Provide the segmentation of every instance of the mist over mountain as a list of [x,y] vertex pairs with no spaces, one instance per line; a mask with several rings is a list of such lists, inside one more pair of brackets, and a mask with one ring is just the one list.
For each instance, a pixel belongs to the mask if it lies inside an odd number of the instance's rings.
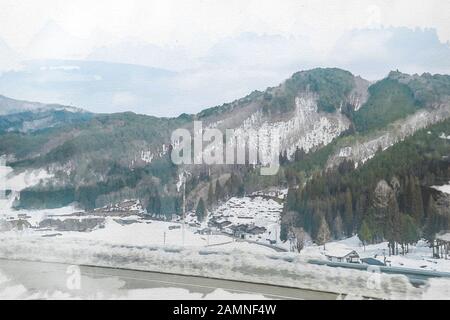
[[15,51],[9,47],[5,41],[0,38],[0,76],[2,71],[14,70],[17,69],[20,65],[20,59]]
[[53,20],[49,20],[34,36],[24,50],[25,59],[81,59],[85,57],[87,48],[89,43],[88,41],[74,36],[67,32],[58,24]]
[[0,54],[0,61],[11,61],[11,57],[21,69],[14,68],[0,75],[0,93],[19,99],[81,106],[93,112],[108,112],[129,111],[158,116],[176,116],[184,112],[195,113],[206,107],[237,99],[254,90],[262,90],[289,77],[293,72],[321,66],[338,67],[372,81],[381,79],[392,70],[398,69],[408,73],[450,73],[450,45],[440,40],[435,29],[412,29],[404,27],[386,27],[354,29],[346,32],[325,48],[317,48],[311,38],[306,35],[287,36],[280,34],[270,34],[247,32],[221,38],[204,48],[194,49],[184,44],[169,45],[155,44],[131,37],[107,43],[72,36],[55,22],[51,20],[41,28],[24,49],[19,50],[20,54]]
[[[85,61],[59,60],[27,61],[21,71],[5,72],[0,77],[0,92],[8,92],[9,96],[26,100],[36,100],[67,105],[75,105],[90,110],[94,110],[98,112],[114,112],[126,110],[133,110],[140,113],[148,113],[149,110],[153,110],[161,116],[179,112],[170,110],[175,107],[175,103],[170,101],[175,94],[172,84],[175,73],[161,69],[132,65]],[[164,110],[160,109],[165,106]]]

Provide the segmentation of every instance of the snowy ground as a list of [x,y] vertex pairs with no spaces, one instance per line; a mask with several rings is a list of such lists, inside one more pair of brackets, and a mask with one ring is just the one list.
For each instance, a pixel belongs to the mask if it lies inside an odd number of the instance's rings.
[[365,258],[370,257],[375,258],[382,262],[386,261],[386,265],[396,267],[400,267],[424,270],[429,270],[445,272],[450,272],[450,260],[432,258],[432,250],[425,241],[421,240],[414,246],[409,246],[409,253],[402,255],[389,256],[388,246],[386,242],[370,245],[363,246],[357,235],[344,240],[326,243],[324,251],[323,246],[310,245],[306,247],[301,253],[302,256],[314,259],[325,259],[325,254],[331,254],[334,252],[346,250],[355,250],[361,258]]
[[[190,248],[150,246],[136,246],[114,245],[100,241],[81,239],[68,239],[40,238],[26,239],[0,234],[0,258],[11,260],[43,261],[79,265],[88,265],[158,272],[168,272],[176,274],[200,276],[292,287],[320,291],[350,294],[355,297],[362,296],[377,298],[400,299],[421,299],[424,293],[429,291],[430,287],[418,288],[413,287],[405,276],[381,274],[375,275],[370,272],[359,270],[353,270],[308,264],[301,256],[291,253],[280,253],[262,254],[254,252],[235,250],[231,252],[224,251],[218,248]],[[450,288],[449,284],[438,289],[441,290]],[[375,281],[376,285],[371,285]]]
[[432,186],[432,188],[433,188],[444,193],[449,194],[450,194],[450,184],[445,184],[447,185],[436,186]]
[[[235,250],[263,254],[275,253],[273,249],[259,244],[268,244],[267,239],[277,239],[276,246],[289,249],[289,242],[282,243],[279,237],[279,213],[281,206],[277,201],[260,197],[231,198],[213,212],[209,218],[218,217],[228,220],[233,224],[239,224],[243,220],[248,223],[266,227],[267,231],[263,234],[258,236],[247,236],[247,241],[238,240],[228,235],[219,233],[207,235],[197,233],[203,226],[193,227],[186,223],[183,231],[182,223],[141,219],[139,216],[120,217],[121,220],[130,220],[132,224],[122,224],[118,223],[117,217],[106,217],[104,227],[95,229],[89,232],[42,230],[32,228],[21,231],[10,231],[1,233],[0,237],[11,237],[25,241],[50,236],[56,244],[60,239],[69,240],[85,240],[100,241],[116,245],[139,246],[157,246],[199,248],[212,248],[216,250],[229,251]],[[327,243],[323,251],[323,247],[308,243],[300,255],[304,260],[311,259],[326,259],[325,255],[338,250],[355,250],[361,258],[372,257],[391,266],[437,271],[450,272],[450,260],[432,258],[432,251],[424,241],[420,241],[414,246],[410,246],[409,253],[404,255],[388,256],[387,243],[368,245],[364,247],[355,235],[348,239]],[[71,207],[50,210],[22,210],[18,211],[6,210],[0,211],[0,219],[17,218],[18,214],[25,215],[32,226],[37,226],[42,219],[54,216],[58,219],[73,218],[70,214],[77,212],[77,208]]]
[[254,196],[250,197],[240,197],[242,198],[233,197],[215,209],[209,217],[209,219],[214,218],[231,222],[231,225],[227,227],[244,224],[253,225],[266,228],[266,232],[258,235],[253,235],[249,234],[245,235],[245,239],[265,243],[269,243],[269,240],[276,241],[276,244],[281,243],[279,238],[280,230],[280,215],[282,211],[283,205],[279,202],[272,199],[261,196]]
[[[278,201],[284,194],[255,194],[249,197],[231,199],[214,210],[208,219],[217,218],[228,220],[232,225],[251,224],[267,228],[265,233],[253,236],[247,236],[247,240],[256,242],[237,241],[230,236],[222,234],[201,235],[197,229],[204,228],[208,220],[199,227],[189,226],[189,222],[195,222],[195,217],[191,214],[183,231],[180,223],[149,220],[136,216],[121,217],[122,220],[136,220],[130,224],[117,223],[117,217],[106,216],[103,228],[97,228],[90,232],[83,232],[28,229],[21,231],[0,232],[0,258],[15,259],[47,260],[58,262],[99,265],[184,274],[189,274],[268,283],[335,292],[385,298],[422,298],[426,292],[429,296],[449,289],[448,281],[441,280],[434,283],[435,291],[412,288],[407,279],[401,276],[382,276],[387,285],[374,289],[366,286],[371,277],[367,272],[309,265],[305,262],[311,258],[325,259],[323,247],[308,245],[300,255],[293,253],[279,253],[258,243],[265,244],[275,240],[277,246],[290,247],[279,240],[279,222],[282,205]],[[405,256],[386,257],[391,265],[429,270],[450,271],[449,260],[431,259],[431,250],[421,241]],[[20,213],[34,226],[44,219],[56,215],[61,220],[76,212],[77,208],[71,207],[51,210],[27,211],[14,211],[10,209],[12,199],[0,200],[0,219],[18,218]],[[364,249],[357,238],[352,238],[327,244],[327,252],[332,251],[333,247],[354,249],[362,257],[375,257],[383,261],[387,247],[386,243],[368,246]],[[15,292],[23,298],[49,294],[44,292],[30,293],[18,283],[11,284],[4,278],[0,285],[0,292]],[[22,186],[34,184],[36,179],[45,178],[43,173],[21,175]],[[153,291],[139,292],[134,291],[126,294],[136,298],[140,295],[150,297]]]
[[[68,207],[48,210],[11,210],[12,200],[7,199],[0,203],[0,220],[5,221],[24,219],[31,223],[31,228],[23,230],[14,230],[3,232],[4,236],[20,237],[27,241],[34,238],[51,237],[56,241],[60,239],[82,239],[107,242],[113,244],[137,246],[148,245],[194,247],[219,247],[223,250],[232,250],[236,249],[268,254],[276,250],[258,244],[245,241],[238,241],[232,236],[217,231],[210,234],[201,234],[197,231],[207,225],[209,219],[219,211],[226,214],[232,222],[238,224],[243,216],[246,223],[250,223],[267,228],[267,232],[259,237],[254,235],[254,240],[266,243],[269,237],[275,238],[279,233],[279,216],[282,206],[274,200],[258,197],[253,198],[232,199],[223,205],[200,226],[193,226],[189,224],[196,221],[195,215],[188,216],[185,226],[179,221],[170,222],[157,220],[151,220],[141,215],[121,215],[116,207],[104,208],[89,213],[83,212],[74,207]],[[105,218],[105,223],[88,232],[62,231],[45,228],[39,228],[39,223],[45,219],[56,219],[62,221],[69,219],[75,219],[79,220],[98,217]],[[139,209],[132,205],[129,210],[143,214]],[[253,237],[249,236],[250,241]]]
[[[175,223],[159,221],[151,221],[144,223],[135,223],[123,226],[117,223],[112,219],[108,219],[104,228],[95,230],[89,233],[71,232],[64,233],[61,237],[68,238],[79,238],[93,240],[104,241],[115,244],[138,245],[146,245],[198,247],[219,247],[224,250],[232,250],[236,248],[264,253],[273,252],[273,250],[269,248],[243,242],[235,242],[233,238],[223,235],[201,235],[197,233],[195,228],[185,226],[183,241],[183,228],[179,223]],[[169,227],[177,227],[179,228],[170,230]]]

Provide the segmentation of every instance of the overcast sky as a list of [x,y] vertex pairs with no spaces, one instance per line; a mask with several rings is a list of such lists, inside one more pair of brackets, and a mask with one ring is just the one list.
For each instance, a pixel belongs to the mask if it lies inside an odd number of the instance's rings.
[[69,33],[82,38],[101,38],[105,42],[111,42],[130,37],[157,44],[175,45],[180,44],[195,48],[199,48],[210,45],[222,37],[231,36],[244,32],[250,32],[288,35],[306,35],[312,38],[317,46],[326,47],[346,31],[357,28],[363,28],[376,25],[435,28],[441,41],[445,42],[450,40],[450,2],[439,0],[385,0],[379,1],[343,0],[283,0],[266,1],[262,0],[219,0],[215,1],[197,0],[192,1],[144,0],[79,0],[75,1],[67,0],[0,0],[0,36],[15,49],[20,49],[28,45],[37,31],[50,20],[54,20]]
[[132,63],[182,72],[176,83],[180,90],[194,91],[207,85],[212,88],[210,100],[199,100],[198,104],[214,104],[236,98],[252,89],[261,89],[269,85],[275,85],[297,70],[321,66],[335,66],[344,68],[371,80],[382,78],[389,70],[396,69],[411,73],[417,72],[450,73],[450,1],[436,0],[372,0],[368,1],[354,0],[222,0],[218,1],[186,0],[175,1],[161,0],[76,0],[0,0],[0,72],[20,67],[20,61],[38,59],[72,59]]

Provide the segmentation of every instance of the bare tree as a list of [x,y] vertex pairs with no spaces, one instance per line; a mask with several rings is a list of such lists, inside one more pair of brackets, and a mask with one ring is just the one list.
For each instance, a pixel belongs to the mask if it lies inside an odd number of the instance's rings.
[[322,217],[320,226],[318,231],[317,238],[318,239],[316,239],[319,245],[323,245],[325,251],[325,246],[326,242],[330,240],[331,234],[327,223],[324,217]]
[[306,234],[303,228],[299,227],[301,228],[292,228],[292,232],[294,237],[295,237],[294,247],[297,252],[300,253],[303,249],[305,244],[306,238]]

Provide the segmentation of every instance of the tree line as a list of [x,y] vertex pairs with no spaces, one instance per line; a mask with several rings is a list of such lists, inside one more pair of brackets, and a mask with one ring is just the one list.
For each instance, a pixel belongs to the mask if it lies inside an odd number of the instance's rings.
[[[439,204],[439,195],[430,186],[448,183],[450,179],[450,168],[448,156],[450,149],[448,140],[438,138],[440,132],[448,132],[450,128],[449,120],[435,126],[434,132],[422,131],[384,151],[380,151],[363,165],[355,169],[355,163],[346,160],[333,169],[323,172],[316,172],[305,184],[289,188],[283,212],[281,235],[282,239],[288,239],[291,230],[301,228],[306,232],[318,243],[323,243],[332,238],[337,239],[358,234],[364,244],[388,241],[390,254],[406,253],[411,245],[423,237],[432,243],[437,232],[448,229],[450,212],[448,208]],[[280,160],[286,161],[281,154]]]

